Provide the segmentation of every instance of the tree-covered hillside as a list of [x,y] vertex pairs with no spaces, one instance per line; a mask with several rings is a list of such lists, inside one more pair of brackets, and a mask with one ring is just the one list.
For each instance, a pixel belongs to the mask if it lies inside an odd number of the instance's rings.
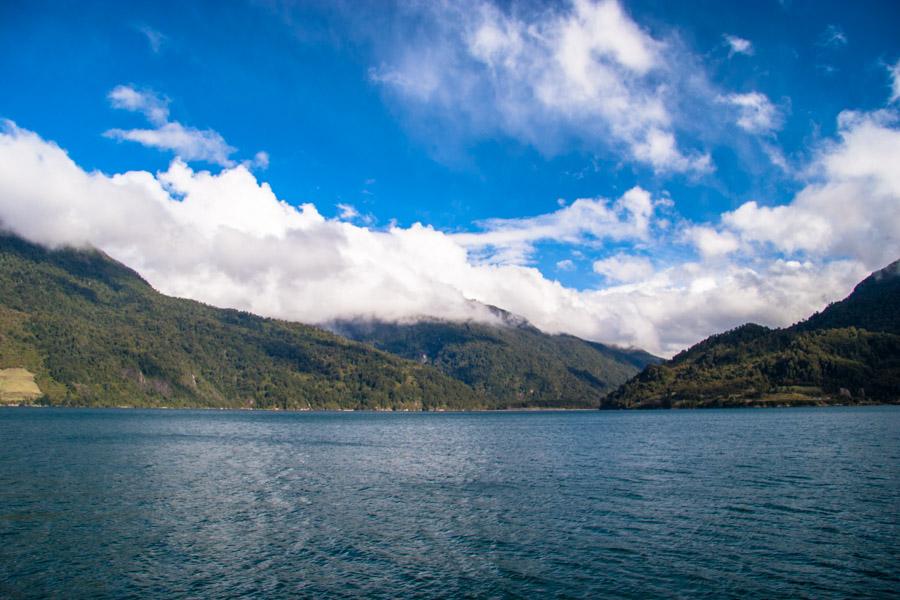
[[430,367],[407,361],[313,327],[264,318],[232,310],[222,310],[191,301],[167,297],[155,291],[133,271],[95,251],[66,249],[50,251],[12,236],[0,236],[0,369],[22,367],[35,374],[46,403],[57,405],[100,406],[188,406],[221,407],[455,409],[492,407],[492,400]]
[[796,325],[791,329],[803,331],[832,328],[855,327],[868,330],[900,334],[900,259],[886,267],[872,274],[856,286],[851,294],[844,300],[831,304],[821,312],[815,314],[805,321]]
[[790,328],[772,330],[752,323],[709,338],[662,364],[649,367],[605,399],[604,407],[635,408],[850,403],[900,401],[900,262],[896,262],[862,281],[848,297]]
[[353,339],[368,343],[379,349],[438,368],[444,373],[465,383],[504,407],[555,406],[588,408],[599,406],[603,397],[645,366],[660,360],[640,350],[625,350],[588,342],[569,335],[549,335],[502,310],[493,308],[498,320],[497,324],[469,322],[463,323],[430,320],[407,324],[376,322],[341,322],[333,324],[334,330]]

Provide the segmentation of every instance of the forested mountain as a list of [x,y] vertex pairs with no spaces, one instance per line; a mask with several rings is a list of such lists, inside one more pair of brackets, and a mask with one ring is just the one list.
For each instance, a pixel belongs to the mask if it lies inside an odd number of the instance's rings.
[[[343,321],[332,328],[356,341],[310,326],[270,319],[160,295],[133,271],[94,250],[48,250],[6,234],[0,238],[0,369],[24,369],[33,374],[46,403],[57,405],[102,406],[182,406],[284,408],[457,409],[549,407],[620,407],[627,408],[839,403],[899,400],[900,388],[900,261],[870,276],[845,299],[791,327],[777,330],[750,324],[708,339],[661,364],[645,352],[618,349],[564,335],[549,335],[496,308],[499,324],[422,321],[410,324]],[[643,368],[639,374],[611,394],[607,393]],[[15,370],[17,385],[29,385]]]
[[[27,373],[33,373],[46,404],[88,406],[181,406],[273,408],[465,409],[547,407],[598,407],[603,396],[656,358],[641,351],[620,350],[566,336],[551,336],[496,308],[501,324],[424,322],[413,325],[341,323],[341,333],[360,339],[360,343],[318,328],[213,307],[160,294],[133,271],[94,250],[48,250],[11,235],[0,235],[0,371],[8,368],[19,386],[28,386]],[[11,390],[0,389],[0,401],[19,397]]]
[[872,274],[856,286],[851,294],[842,301],[831,304],[821,312],[815,314],[807,320],[796,325],[792,329],[802,331],[833,328],[854,327],[868,330],[900,334],[900,259],[886,267]]
[[602,406],[612,408],[687,407],[884,402],[900,402],[900,260],[861,281],[847,298],[830,306],[806,320],[786,329],[773,329],[751,324],[709,338],[660,365],[650,366],[605,399]]
[[661,359],[639,350],[626,350],[585,341],[571,335],[548,335],[508,312],[490,306],[497,317],[497,324],[428,320],[405,324],[365,321],[343,321],[332,324],[332,330],[390,353],[436,367],[446,374],[461,381],[506,407],[542,406],[597,407],[604,396],[646,366]]
[[238,311],[218,309],[192,301],[167,297],[157,292],[131,270],[96,251],[63,249],[51,251],[5,234],[0,237],[0,369],[22,367],[33,373],[47,404],[59,405],[100,406],[180,406],[290,408],[384,408],[437,409],[483,408],[493,406],[491,400],[432,368],[404,360],[310,326],[262,318]]

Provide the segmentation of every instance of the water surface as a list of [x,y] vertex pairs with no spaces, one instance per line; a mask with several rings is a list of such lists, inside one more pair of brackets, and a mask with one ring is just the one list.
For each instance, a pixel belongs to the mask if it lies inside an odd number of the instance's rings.
[[897,597],[900,583],[900,408],[896,407],[619,412],[422,414],[0,409],[0,597],[360,597],[723,597]]

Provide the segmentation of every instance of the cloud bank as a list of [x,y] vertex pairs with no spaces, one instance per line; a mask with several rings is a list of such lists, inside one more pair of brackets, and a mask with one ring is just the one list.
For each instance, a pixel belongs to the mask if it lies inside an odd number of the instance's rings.
[[[60,147],[8,122],[0,137],[0,219],[4,227],[47,246],[93,245],[134,268],[164,293],[312,324],[353,317],[407,320],[427,316],[455,319],[491,319],[471,299],[519,313],[547,332],[565,332],[604,342],[639,346],[667,356],[715,332],[749,321],[785,326],[845,295],[860,278],[900,256],[900,177],[896,168],[900,151],[900,133],[895,112],[872,113],[842,113],[838,138],[823,146],[809,170],[810,181],[790,203],[773,207],[753,200],[707,224],[673,219],[676,204],[635,187],[617,199],[582,198],[552,213],[527,218],[487,220],[470,233],[448,234],[423,224],[379,230],[338,219],[325,219],[312,204],[288,204],[244,165],[237,163],[218,172],[196,171],[178,158],[164,172],[133,171],[110,175],[82,170]],[[587,291],[567,288],[528,265],[535,246],[545,240],[612,253],[593,264],[608,286]],[[117,100],[162,121],[167,118],[163,104],[123,92]]]

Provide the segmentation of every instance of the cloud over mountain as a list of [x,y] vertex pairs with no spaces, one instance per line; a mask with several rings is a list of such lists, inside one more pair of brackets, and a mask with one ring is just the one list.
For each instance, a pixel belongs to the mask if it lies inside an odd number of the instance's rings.
[[[390,320],[412,319],[426,315],[455,319],[491,319],[469,300],[497,305],[522,315],[547,332],[562,331],[605,342],[639,346],[668,355],[709,334],[750,320],[777,325],[789,323],[844,295],[860,277],[900,255],[900,180],[894,167],[900,152],[900,136],[895,113],[843,113],[838,138],[824,145],[809,169],[811,181],[788,204],[773,206],[751,201],[723,214],[718,223],[693,223],[677,218],[676,206],[637,187],[614,199],[581,199],[552,213],[516,219],[494,219],[479,223],[479,231],[449,234],[422,224],[380,230],[322,216],[313,204],[288,204],[240,163],[216,173],[195,170],[178,158],[163,172],[132,171],[111,175],[83,170],[58,146],[9,122],[0,137],[0,222],[12,231],[45,245],[92,244],[131,266],[166,293],[283,318],[319,323],[338,318],[369,316]],[[528,264],[533,245],[548,239],[582,248],[603,239],[622,248],[594,264],[610,285],[596,289],[569,289]],[[145,102],[139,110],[156,111],[159,105],[123,95],[122,102]],[[643,250],[653,250],[654,262],[645,259]]]

